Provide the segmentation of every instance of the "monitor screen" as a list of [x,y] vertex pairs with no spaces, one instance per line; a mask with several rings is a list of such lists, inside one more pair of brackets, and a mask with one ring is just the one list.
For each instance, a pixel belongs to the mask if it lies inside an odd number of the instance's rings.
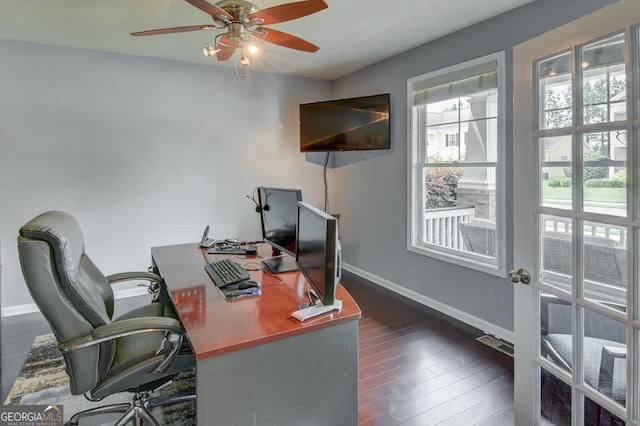
[[390,94],[385,94],[377,95],[304,104],[300,104],[300,152],[327,151],[350,151],[390,149]]
[[298,202],[298,225],[296,262],[298,267],[315,291],[323,305],[333,305],[335,297],[335,289],[340,277],[340,249],[338,238],[337,219],[318,209],[304,202]]
[[[262,236],[264,241],[276,249],[289,255],[295,257],[296,247],[296,232],[297,210],[297,203],[302,200],[301,190],[297,189],[271,188],[267,187],[258,187],[259,204],[261,213]],[[271,266],[267,265],[274,272]]]

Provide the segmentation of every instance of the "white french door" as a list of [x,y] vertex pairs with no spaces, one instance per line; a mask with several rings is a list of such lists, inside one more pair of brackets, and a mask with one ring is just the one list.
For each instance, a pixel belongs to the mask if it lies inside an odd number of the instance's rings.
[[624,0],[514,48],[514,269],[509,277],[514,282],[515,374],[515,425],[640,425],[640,290],[638,285],[640,250],[640,89],[640,0]]

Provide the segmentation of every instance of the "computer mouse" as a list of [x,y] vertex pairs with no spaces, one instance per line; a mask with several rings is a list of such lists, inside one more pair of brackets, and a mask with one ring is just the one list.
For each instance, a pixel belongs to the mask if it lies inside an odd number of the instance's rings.
[[253,245],[247,245],[245,248],[245,254],[257,254],[257,246]]
[[238,285],[238,289],[242,290],[243,289],[253,288],[256,287],[260,287],[260,284],[254,281],[250,280],[242,282]]

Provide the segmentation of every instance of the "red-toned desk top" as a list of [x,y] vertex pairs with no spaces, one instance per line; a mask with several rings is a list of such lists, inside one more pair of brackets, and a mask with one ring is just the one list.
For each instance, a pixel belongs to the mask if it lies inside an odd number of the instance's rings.
[[[300,272],[277,274],[284,282],[261,271],[261,256],[228,256],[247,268],[255,281],[262,283],[262,296],[227,302],[204,270],[208,258],[210,262],[225,256],[208,254],[195,243],[151,248],[151,253],[155,265],[165,281],[172,300],[188,334],[193,349],[198,360],[285,338],[344,322],[360,319],[360,309],[342,284],[336,289],[336,298],[343,302],[342,311],[307,320],[303,323],[291,318],[291,313],[297,309],[298,305],[307,301],[307,282]],[[270,254],[270,247],[262,247],[260,253],[268,249]]]

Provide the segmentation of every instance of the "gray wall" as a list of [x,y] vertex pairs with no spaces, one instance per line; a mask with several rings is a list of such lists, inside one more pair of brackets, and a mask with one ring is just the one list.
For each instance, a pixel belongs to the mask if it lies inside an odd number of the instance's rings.
[[[527,5],[353,73],[334,82],[332,96],[338,98],[391,92],[392,104],[392,150],[373,153],[335,153],[332,162],[334,168],[330,175],[330,189],[331,211],[341,213],[340,231],[342,240],[344,262],[370,274],[382,282],[392,283],[410,295],[423,296],[446,306],[507,330],[513,330],[513,288],[505,279],[457,266],[407,251],[407,79],[413,77],[495,52],[504,50],[506,54],[507,94],[506,152],[507,164],[512,164],[512,47],[524,41],[614,2],[599,0],[538,0]],[[507,168],[507,231],[512,234],[512,206],[511,168]],[[507,267],[512,266],[511,241],[509,241]]]
[[37,214],[50,209],[66,210],[78,219],[85,233],[87,252],[105,273],[146,269],[150,262],[150,246],[198,241],[206,224],[212,225],[211,237],[259,238],[260,221],[247,197],[257,185],[301,187],[306,200],[319,206],[323,197],[322,167],[306,162],[298,147],[298,103],[326,99],[331,91],[329,81],[250,72],[246,79],[229,69],[74,49],[0,40],[0,233],[2,260],[2,307],[32,303],[21,274],[15,243],[19,227]]

